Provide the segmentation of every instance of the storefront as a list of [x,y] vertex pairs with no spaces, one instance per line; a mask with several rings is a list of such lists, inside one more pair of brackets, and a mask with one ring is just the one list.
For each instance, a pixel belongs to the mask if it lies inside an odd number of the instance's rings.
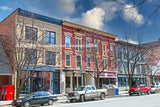
[[117,80],[116,72],[112,71],[110,72],[104,72],[100,74],[100,87],[104,86],[102,85],[107,85],[111,84],[116,85],[116,78]]
[[[27,75],[25,71],[22,73],[20,78],[21,80],[25,78],[27,76],[33,75],[28,79],[28,81],[26,81],[22,89],[21,90],[21,94],[27,94],[32,92],[41,91],[49,91],[54,94],[59,94],[60,92],[60,70],[55,70],[55,68],[53,67],[37,67],[35,70],[35,71],[32,75],[30,71]],[[30,67],[29,69],[31,69]]]

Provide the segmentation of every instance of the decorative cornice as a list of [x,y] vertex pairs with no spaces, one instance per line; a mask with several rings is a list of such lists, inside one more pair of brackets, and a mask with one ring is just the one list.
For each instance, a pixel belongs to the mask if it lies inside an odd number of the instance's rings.
[[85,30],[86,31],[91,32],[102,35],[113,38],[116,38],[118,36],[113,34],[112,34],[98,30],[91,28],[80,25],[66,21],[63,21],[63,25],[70,26],[68,27],[73,27],[79,29]]

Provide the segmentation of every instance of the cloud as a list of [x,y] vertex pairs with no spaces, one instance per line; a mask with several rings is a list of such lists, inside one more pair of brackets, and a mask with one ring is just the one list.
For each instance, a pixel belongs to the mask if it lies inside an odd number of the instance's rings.
[[128,42],[129,43],[138,45],[138,42],[135,41],[131,39],[126,40],[122,39],[116,38],[116,41],[121,41]]
[[7,10],[11,11],[12,9],[6,6],[1,6],[0,8],[3,10]]
[[103,24],[105,12],[104,10],[98,7],[96,7],[90,10],[85,13],[82,13],[82,19],[81,20],[82,24],[90,27],[98,29],[102,29],[103,28]]
[[124,20],[130,22],[128,21],[132,21],[137,24],[140,25],[144,23],[144,19],[143,15],[139,13],[137,8],[135,7],[134,9],[132,4],[127,4],[124,6],[123,13],[123,18]]
[[59,5],[63,12],[64,11],[65,13],[72,14],[75,12],[75,5],[77,1],[78,0],[58,0]]

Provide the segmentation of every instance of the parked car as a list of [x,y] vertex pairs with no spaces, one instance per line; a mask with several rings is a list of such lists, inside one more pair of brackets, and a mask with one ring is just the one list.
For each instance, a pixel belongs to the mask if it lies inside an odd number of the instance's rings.
[[151,91],[151,87],[147,87],[143,84],[139,84],[135,85],[131,88],[130,88],[128,92],[131,97],[133,94],[138,94],[139,96],[143,94],[141,93],[147,93],[149,95]]
[[151,92],[154,93],[160,92],[160,86],[158,85],[152,85],[151,88]]
[[71,101],[69,102],[73,102],[73,100],[80,101],[82,102],[86,100],[92,100],[90,99],[101,98],[99,99],[104,100],[105,99],[105,95],[107,95],[107,89],[96,89],[96,87],[92,85],[88,85],[86,86],[82,86],[76,89],[77,90],[70,93],[68,93],[67,99]]
[[36,92],[29,94],[23,98],[18,99],[13,101],[12,104],[14,106],[19,106],[30,107],[30,105],[37,104],[39,104],[44,105],[42,104],[48,103],[48,105],[52,105],[54,101],[57,101],[58,100],[56,95],[54,95],[49,92],[43,91],[38,91],[40,92]]

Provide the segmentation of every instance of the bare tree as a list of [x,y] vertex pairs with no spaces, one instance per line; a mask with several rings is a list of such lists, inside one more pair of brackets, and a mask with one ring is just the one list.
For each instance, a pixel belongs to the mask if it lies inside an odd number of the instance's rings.
[[[1,27],[7,27],[7,29],[13,31],[9,34],[6,34],[2,32],[0,32],[1,44],[2,42],[3,47],[0,47],[4,49],[6,54],[9,58],[10,62],[8,63],[4,62],[4,60],[0,60],[2,61],[6,64],[10,65],[12,68],[14,72],[14,78],[15,84],[14,82],[15,88],[15,92],[16,98],[19,98],[20,93],[23,86],[26,81],[28,81],[29,78],[32,77],[36,69],[39,69],[39,66],[37,66],[40,60],[38,59],[44,58],[44,47],[39,46],[45,42],[45,36],[46,32],[44,26],[42,26],[40,27],[44,30],[39,30],[39,34],[41,34],[37,36],[37,30],[35,27],[34,29],[35,25],[36,22],[34,18],[34,17],[33,13],[30,19],[28,19],[25,17],[21,16],[17,16],[17,18],[16,23],[15,20],[13,20],[5,21],[0,24]],[[3,57],[3,54],[1,54],[0,57]],[[27,26],[26,28],[26,25],[29,25],[29,27]],[[21,78],[22,76],[23,74],[23,79]]]

